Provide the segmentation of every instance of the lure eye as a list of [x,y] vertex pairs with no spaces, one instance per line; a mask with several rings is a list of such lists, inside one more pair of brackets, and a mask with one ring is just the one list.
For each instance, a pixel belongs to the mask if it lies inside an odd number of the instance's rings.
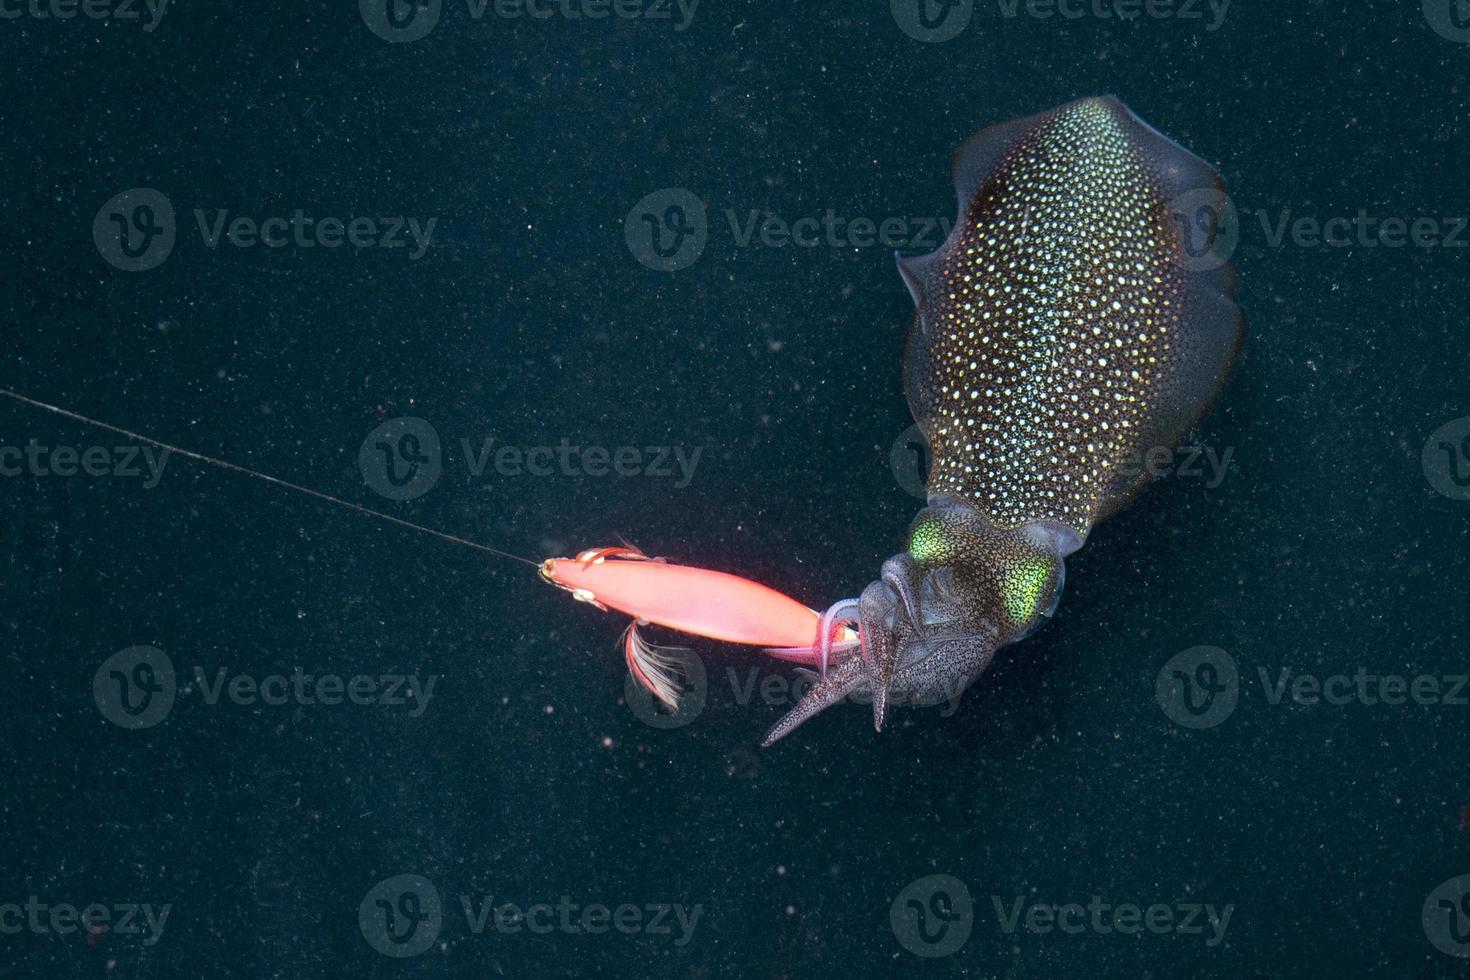
[[945,566],[928,573],[924,578],[920,593],[920,604],[923,614],[923,625],[928,626],[953,620],[960,617],[963,612],[963,604],[956,588],[952,567]]

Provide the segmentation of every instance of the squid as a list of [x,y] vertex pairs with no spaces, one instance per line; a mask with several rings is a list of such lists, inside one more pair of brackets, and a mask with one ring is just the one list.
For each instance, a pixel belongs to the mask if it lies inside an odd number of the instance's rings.
[[[1129,506],[1148,481],[1130,461],[1178,445],[1219,394],[1242,346],[1244,327],[1231,263],[1194,252],[1193,228],[1179,219],[1222,214],[1227,203],[1221,178],[1210,166],[1145,123],[1114,97],[1095,97],[981,130],[962,145],[951,163],[959,216],[943,246],[929,255],[898,257],[898,270],[917,308],[901,359],[905,398],[932,454],[926,504],[909,525],[906,547],[883,563],[875,580],[854,597],[839,600],[822,613],[677,566],[658,564],[605,550],[544,564],[542,576],[606,606],[704,636],[768,645],[776,655],[818,667],[817,682],[763,740],[769,746],[842,699],[868,700],[880,732],[893,705],[953,700],[986,670],[999,649],[1029,635],[1052,616],[1063,592],[1066,558],[1083,546],[1095,524]],[[630,631],[627,642],[629,669],[661,697],[673,698],[658,658]],[[629,591],[616,591],[608,578],[626,576]]]
[[898,270],[917,307],[904,349],[902,374],[907,403],[932,452],[926,504],[909,525],[906,548],[882,563],[878,577],[857,596],[831,605],[823,620],[858,631],[860,642],[764,738],[770,746],[831,705],[856,694],[871,700],[874,727],[881,732],[891,705],[955,697],[983,673],[999,649],[1032,633],[1054,613],[1063,591],[1066,558],[1081,548],[1095,524],[1129,506],[1148,481],[1130,461],[1153,449],[1173,450],[1217,398],[1242,347],[1245,320],[1235,300],[1236,272],[1225,256],[1200,255],[1190,220],[1224,214],[1226,191],[1217,172],[1109,96],[1089,98],[979,131],[960,147],[951,165],[960,216],[944,244],[930,255],[898,257]]

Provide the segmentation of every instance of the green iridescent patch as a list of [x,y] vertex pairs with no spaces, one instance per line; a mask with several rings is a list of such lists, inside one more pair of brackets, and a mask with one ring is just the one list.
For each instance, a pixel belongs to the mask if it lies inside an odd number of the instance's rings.
[[1017,624],[1027,623],[1035,616],[1052,570],[1051,562],[1041,559],[1028,559],[1006,572],[1002,585],[1002,598],[1008,613]]
[[911,537],[909,551],[920,565],[930,565],[942,563],[952,556],[952,544],[941,522],[936,519],[929,519],[922,522],[914,531]]

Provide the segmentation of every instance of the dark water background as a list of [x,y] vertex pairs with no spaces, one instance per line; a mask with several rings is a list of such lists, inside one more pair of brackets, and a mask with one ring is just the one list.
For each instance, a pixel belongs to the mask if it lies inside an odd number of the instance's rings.
[[[921,44],[879,3],[701,3],[691,19],[473,18],[454,0],[427,38],[392,45],[371,32],[355,3],[173,3],[152,32],[136,20],[0,18],[2,386],[534,558],[616,541],[761,578],[816,605],[857,592],[896,549],[918,502],[894,479],[889,450],[908,424],[897,360],[911,305],[884,246],[739,246],[726,216],[902,218],[910,229],[954,210],[945,166],[955,145],[979,126],[1106,91],[1221,169],[1243,214],[1237,259],[1250,329],[1244,359],[1199,440],[1233,462],[1218,487],[1195,475],[1163,481],[1070,560],[1068,592],[1052,626],[1004,654],[952,717],[912,709],[878,736],[864,707],[834,709],[771,751],[756,746],[788,702],[744,697],[725,674],[790,677],[741,649],[697,645],[711,673],[705,710],[684,728],[650,728],[625,703],[617,619],[574,604],[520,567],[176,457],[155,487],[129,477],[7,476],[0,511],[5,708],[0,713],[0,903],[172,905],[162,935],[0,934],[0,974],[21,977],[602,976],[1457,977],[1468,964],[1433,945],[1420,911],[1440,883],[1470,871],[1465,705],[1274,704],[1260,674],[1451,676],[1467,670],[1466,501],[1437,491],[1420,458],[1432,432],[1468,414],[1465,253],[1455,247],[1274,244],[1259,218],[1432,217],[1443,241],[1470,207],[1464,162],[1470,45],[1455,38],[1452,3],[1243,3],[1199,20],[1004,17],[989,2],[954,40]],[[291,215],[437,217],[436,244],[416,260],[404,249],[207,246],[193,214]],[[694,478],[472,474],[458,443],[490,437],[499,445],[700,448]],[[435,675],[426,707],[209,704],[193,675]],[[460,896],[477,903],[678,904],[700,913],[692,933],[470,930]],[[1226,933],[1004,930],[995,906],[1083,904],[1231,907]],[[443,439],[443,475],[425,495],[399,504],[372,492],[357,459],[368,432],[398,415],[424,418]],[[177,242],[157,269],[128,273],[103,260],[92,234],[98,210],[129,188],[156,188],[176,209]],[[180,677],[176,702],[160,724],[132,732],[110,722],[92,692],[104,660],[138,644],[163,650]],[[624,230],[639,199],[685,187],[709,207],[708,244],[687,269],[659,272],[634,260]],[[358,915],[380,881],[422,875],[445,906],[434,946],[403,961],[374,951]],[[1176,725],[1156,698],[1156,678],[1174,655],[1204,644],[1238,666],[1235,712],[1210,729]],[[937,944],[971,929],[958,952],[922,958],[901,942],[889,909],[928,875],[953,875],[974,900],[968,921],[942,901],[925,910]],[[113,446],[128,441],[11,403],[0,405],[0,445]],[[1470,904],[1435,920],[1470,930]]]

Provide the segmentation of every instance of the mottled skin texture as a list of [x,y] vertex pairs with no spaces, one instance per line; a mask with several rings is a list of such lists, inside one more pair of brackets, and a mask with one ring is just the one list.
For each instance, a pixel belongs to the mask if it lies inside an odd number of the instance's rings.
[[1127,505],[1143,484],[1131,462],[1152,448],[1174,448],[1217,394],[1239,349],[1244,325],[1233,299],[1234,269],[1189,253],[1179,214],[1223,205],[1220,179],[1208,166],[1140,121],[1115,98],[1082,100],[979,132],[958,151],[953,166],[960,218],[945,245],[930,255],[898,262],[918,308],[905,350],[905,395],[933,451],[928,504],[911,525],[909,549],[889,559],[844,620],[859,626],[862,647],[841,660],[766,737],[769,745],[829,705],[855,693],[872,698],[875,726],[881,729],[891,704],[936,703],[957,697],[988,665],[997,649],[1028,634],[1050,615],[1061,595],[1065,557],[1080,547],[1096,522]]

